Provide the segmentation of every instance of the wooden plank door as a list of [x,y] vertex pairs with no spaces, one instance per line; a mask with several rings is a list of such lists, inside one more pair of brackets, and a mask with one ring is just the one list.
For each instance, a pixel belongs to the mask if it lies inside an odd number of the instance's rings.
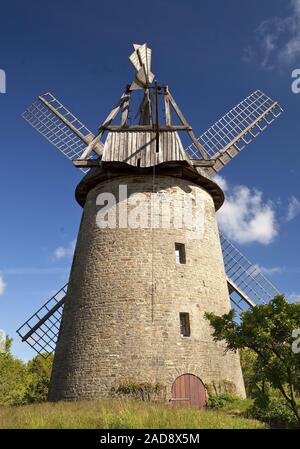
[[201,408],[205,407],[206,401],[206,391],[203,383],[200,378],[194,375],[190,374],[185,374],[178,377],[173,384],[172,389],[172,401],[175,406],[191,406]]

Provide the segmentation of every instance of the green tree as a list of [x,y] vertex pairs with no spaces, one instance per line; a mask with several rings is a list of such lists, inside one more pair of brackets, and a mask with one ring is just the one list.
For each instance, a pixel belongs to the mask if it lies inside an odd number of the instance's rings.
[[213,337],[215,341],[225,340],[228,350],[249,349],[255,353],[257,358],[255,364],[257,386],[260,380],[263,389],[265,381],[279,391],[300,424],[300,417],[296,401],[295,392],[299,390],[300,384],[300,355],[292,351],[292,346],[294,342],[293,331],[300,328],[300,303],[289,304],[283,295],[277,295],[270,303],[254,307],[247,311],[242,313],[240,322],[236,322],[234,309],[221,317],[211,313],[204,314],[213,328]]
[[6,341],[6,352],[0,354],[0,405],[21,405],[24,401],[24,395],[28,385],[29,379],[26,364],[20,360],[14,358],[11,352],[12,339],[8,337]]
[[53,355],[50,355],[46,358],[41,355],[38,355],[28,362],[27,367],[28,373],[30,377],[30,381],[27,387],[24,398],[25,402],[29,403],[38,402],[42,402],[47,400],[48,390],[52,368],[53,360]]

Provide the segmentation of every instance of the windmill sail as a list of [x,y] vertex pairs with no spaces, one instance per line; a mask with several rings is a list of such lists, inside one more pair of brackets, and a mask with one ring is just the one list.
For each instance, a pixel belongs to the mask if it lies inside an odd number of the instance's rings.
[[[265,277],[258,267],[250,262],[224,235],[220,233],[221,244],[229,292],[232,303],[240,309],[247,307],[269,302],[272,298],[280,293],[278,289]],[[36,352],[46,357],[51,353],[55,351],[56,343],[58,338],[61,319],[67,291],[68,284],[66,284],[20,327],[17,331],[22,340],[27,342]]]
[[[249,261],[221,232],[220,234],[221,244],[225,268],[228,281],[229,292],[232,300],[239,308],[242,303],[252,306],[268,303],[273,298],[281,292],[273,285],[271,281],[267,279],[261,271],[258,266]],[[238,296],[237,304],[233,296]]]
[[[51,143],[61,151],[66,157],[72,161],[79,158],[88,144],[93,140],[94,134],[56,98],[51,93],[47,93],[38,97],[36,101],[23,112],[22,117]],[[90,157],[92,159],[98,158],[102,153],[102,145],[100,142],[94,147]],[[82,168],[83,173],[89,170]]]
[[59,332],[64,304],[67,291],[67,283],[54,295],[36,312],[17,330],[18,335],[21,337],[22,341],[26,341],[34,350],[45,357],[54,352]]
[[[215,164],[209,174],[212,175],[220,170],[242,150],[264,131],[274,120],[280,116],[283,111],[278,103],[259,90],[257,90],[228,112],[197,139],[211,160],[216,160]],[[195,145],[191,144],[186,150],[191,159],[201,159],[202,157]]]

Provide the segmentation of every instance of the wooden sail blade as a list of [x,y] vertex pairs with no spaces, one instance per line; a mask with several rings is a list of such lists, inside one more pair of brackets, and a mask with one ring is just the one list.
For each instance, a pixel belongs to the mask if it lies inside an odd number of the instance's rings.
[[258,266],[249,261],[221,232],[220,234],[221,244],[223,255],[224,263],[230,295],[235,294],[239,297],[239,302],[245,302],[247,306],[252,306],[267,303],[277,295],[281,293],[266,276],[261,271]]
[[[212,175],[220,170],[238,154],[271,124],[274,120],[280,116],[283,111],[279,104],[261,91],[257,90],[228,112],[197,139],[207,154],[210,159],[216,161],[210,173]],[[186,148],[186,151],[192,159],[198,159],[202,157],[194,144],[193,144]]]
[[31,346],[34,350],[45,358],[55,351],[56,344],[58,336],[67,289],[68,284],[66,284],[54,295],[36,312],[16,331],[21,338],[21,339]]
[[[58,100],[50,93],[39,96],[35,102],[25,110],[22,116],[25,120],[41,134],[65,156],[72,161],[78,159],[86,147],[94,139],[94,134]],[[102,153],[102,144],[98,143],[94,148],[90,156],[91,159],[99,158]],[[89,170],[85,168],[81,171],[86,172]]]

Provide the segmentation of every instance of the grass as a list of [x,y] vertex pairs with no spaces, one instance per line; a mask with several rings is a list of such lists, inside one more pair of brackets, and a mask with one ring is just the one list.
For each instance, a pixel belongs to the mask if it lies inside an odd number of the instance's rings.
[[238,411],[229,410],[225,411],[215,411],[209,410],[205,411],[189,408],[174,408],[167,404],[150,403],[120,399],[105,399],[107,400],[71,402],[47,403],[14,407],[0,407],[0,429],[14,428],[55,429],[70,428],[75,429],[118,429],[150,428],[161,429],[175,428],[188,429],[249,429],[268,428],[265,424],[255,420],[246,419],[238,416]]

